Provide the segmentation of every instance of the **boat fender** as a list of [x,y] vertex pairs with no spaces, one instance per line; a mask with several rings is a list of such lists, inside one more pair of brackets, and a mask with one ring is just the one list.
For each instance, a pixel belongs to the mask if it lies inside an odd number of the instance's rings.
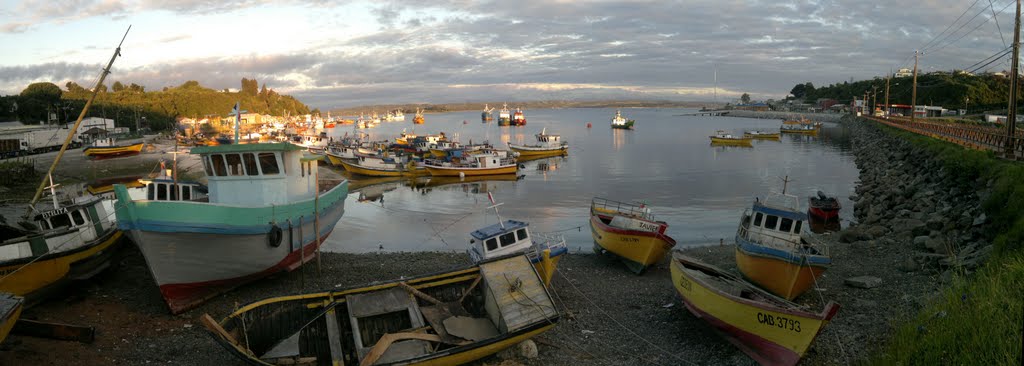
[[272,224],[271,228],[267,235],[269,244],[272,247],[279,247],[282,241],[283,237],[283,233],[281,228],[277,224]]

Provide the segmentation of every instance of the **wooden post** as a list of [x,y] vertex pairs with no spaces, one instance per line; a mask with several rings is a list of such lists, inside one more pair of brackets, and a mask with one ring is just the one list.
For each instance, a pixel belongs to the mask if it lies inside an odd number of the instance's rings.
[[915,49],[915,61],[913,75],[912,98],[911,119],[911,123],[915,123],[916,113],[916,85],[918,69],[918,60],[920,52]]
[[1021,0],[1016,0],[1015,26],[1015,30],[1012,57],[1011,70],[1010,96],[1009,107],[1007,118],[1007,138],[1005,146],[1005,154],[1008,159],[1016,159],[1015,147],[1016,115],[1018,92],[1019,75],[1019,64],[1018,60],[1019,56],[1020,38],[1020,24]]

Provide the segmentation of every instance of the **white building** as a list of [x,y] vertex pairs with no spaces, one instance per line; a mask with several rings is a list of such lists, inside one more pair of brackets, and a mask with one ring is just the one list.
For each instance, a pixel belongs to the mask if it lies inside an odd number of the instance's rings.
[[908,68],[900,68],[894,75],[894,77],[909,77],[913,75],[912,70]]

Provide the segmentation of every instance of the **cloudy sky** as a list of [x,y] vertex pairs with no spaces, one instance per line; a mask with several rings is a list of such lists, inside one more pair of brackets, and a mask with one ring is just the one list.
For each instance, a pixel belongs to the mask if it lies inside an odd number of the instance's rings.
[[[379,103],[456,102],[470,101],[622,98],[712,101],[717,70],[717,100],[730,102],[746,91],[755,99],[780,98],[797,83],[809,81],[819,85],[885,75],[890,68],[912,65],[914,48],[926,50],[920,64],[923,71],[963,69],[1001,51],[1012,42],[1013,0],[832,0],[542,1],[384,0],[367,2],[315,0],[116,0],[22,1],[0,0],[0,94],[16,94],[33,81],[51,81],[63,86],[69,79],[89,87],[130,23],[132,27],[108,82],[138,83],[152,90],[194,79],[211,88],[239,88],[241,77],[255,78],[280,92],[291,94],[313,107],[328,108]],[[1009,69],[1006,57],[988,66],[992,70]]]

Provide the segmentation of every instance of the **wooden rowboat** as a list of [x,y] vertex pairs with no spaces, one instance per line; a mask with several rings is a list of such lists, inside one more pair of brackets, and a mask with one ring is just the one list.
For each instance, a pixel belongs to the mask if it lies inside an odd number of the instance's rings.
[[607,252],[615,255],[621,259],[632,272],[642,274],[648,267],[661,261],[676,243],[674,239],[665,234],[668,224],[662,221],[654,221],[649,209],[642,204],[635,204],[613,201],[601,198],[592,199],[590,225],[595,245],[594,250],[600,254]]
[[671,273],[673,284],[682,297],[685,306],[697,317],[703,319],[722,333],[728,341],[762,365],[795,365],[805,353],[816,337],[841,307],[831,300],[821,312],[814,313],[798,305],[775,296],[715,267],[676,252],[671,262]]
[[496,258],[473,266],[424,276],[339,290],[270,298],[241,307],[218,323],[208,315],[203,315],[203,323],[218,343],[250,365],[312,364],[355,365],[452,365],[467,363],[495,353],[553,328],[559,319],[559,314],[541,279],[525,255]]

